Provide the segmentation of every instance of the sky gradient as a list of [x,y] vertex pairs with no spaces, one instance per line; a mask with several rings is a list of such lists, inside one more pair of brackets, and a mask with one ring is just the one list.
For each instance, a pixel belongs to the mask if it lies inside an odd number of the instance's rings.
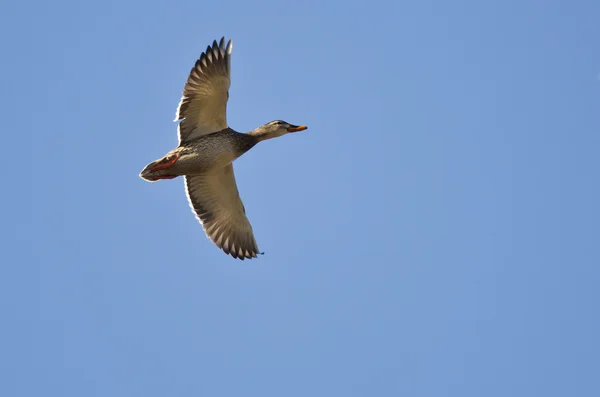
[[[600,395],[599,240],[600,100],[599,1],[446,1],[364,2],[305,1],[300,3],[227,1],[211,4],[196,1],[6,2],[0,14],[0,43],[3,49],[0,103],[4,145],[0,269],[0,395],[8,397],[235,396],[592,397]],[[187,204],[181,178],[150,184],[137,177],[143,167],[177,145],[175,111],[188,72],[207,45],[223,35],[234,40],[228,122],[237,131],[247,131],[276,118],[310,127],[306,131],[261,143],[234,163],[238,187],[264,257],[241,262],[224,255],[205,236]]]

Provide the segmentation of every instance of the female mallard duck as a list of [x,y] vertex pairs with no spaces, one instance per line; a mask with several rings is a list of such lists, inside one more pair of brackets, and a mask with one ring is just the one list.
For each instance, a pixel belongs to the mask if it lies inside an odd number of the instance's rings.
[[215,40],[199,58],[192,69],[183,90],[183,94],[176,113],[176,121],[181,121],[178,127],[179,145],[162,158],[147,165],[140,173],[140,177],[150,182],[184,176],[186,193],[190,205],[208,237],[227,254],[239,259],[254,258],[260,253],[236,185],[232,162],[261,141],[281,136],[288,133],[305,130],[307,126],[296,126],[280,120],[270,122],[248,133],[240,133],[228,127],[226,119],[226,107],[229,95],[230,79],[230,62],[232,47],[231,39],[226,45],[223,37],[218,44]]

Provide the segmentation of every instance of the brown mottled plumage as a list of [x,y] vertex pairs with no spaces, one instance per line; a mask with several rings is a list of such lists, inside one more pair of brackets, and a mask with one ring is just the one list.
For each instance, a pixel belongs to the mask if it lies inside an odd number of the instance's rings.
[[305,130],[306,126],[297,126],[278,120],[266,124],[248,133],[239,133],[228,127],[226,119],[226,109],[230,84],[230,60],[232,48],[231,39],[226,45],[223,37],[218,44],[215,40],[199,58],[190,72],[181,100],[177,109],[175,121],[181,121],[178,126],[179,146],[168,153],[164,157],[149,164],[140,172],[140,177],[150,182],[184,176],[186,193],[191,207],[202,225],[208,237],[227,254],[239,259],[254,258],[260,253],[236,185],[232,162],[261,141],[281,136],[285,134]]

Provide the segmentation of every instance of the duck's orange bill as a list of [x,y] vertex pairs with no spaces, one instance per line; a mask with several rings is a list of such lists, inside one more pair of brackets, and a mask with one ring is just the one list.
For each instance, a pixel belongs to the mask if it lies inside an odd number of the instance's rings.
[[307,128],[307,126],[296,126],[294,127],[290,127],[286,130],[289,132],[296,132],[304,130],[308,129]]

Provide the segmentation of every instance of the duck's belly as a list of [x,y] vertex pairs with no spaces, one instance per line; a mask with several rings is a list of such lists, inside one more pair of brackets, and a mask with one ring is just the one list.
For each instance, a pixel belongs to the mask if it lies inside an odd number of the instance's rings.
[[193,144],[197,148],[193,153],[182,155],[176,164],[178,167],[181,174],[191,175],[200,173],[204,173],[214,168],[221,168],[229,164],[239,157],[243,153],[239,149],[239,145],[236,144],[235,140],[225,134],[219,135],[209,135],[201,138]]
[[223,151],[221,152],[212,152],[206,155],[203,160],[204,167],[209,169],[212,168],[221,168],[229,164],[239,157],[230,151]]

